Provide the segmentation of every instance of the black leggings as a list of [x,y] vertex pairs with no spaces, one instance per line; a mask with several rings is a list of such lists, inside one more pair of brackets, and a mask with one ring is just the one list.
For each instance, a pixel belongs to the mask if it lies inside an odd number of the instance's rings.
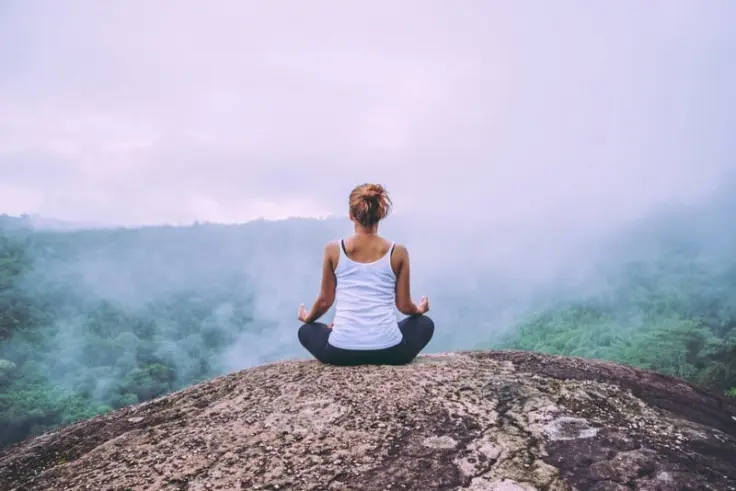
[[301,344],[319,361],[327,364],[347,366],[364,365],[400,365],[410,363],[429,342],[434,334],[434,322],[428,317],[424,315],[407,317],[398,323],[402,334],[402,340],[399,344],[385,349],[373,350],[351,350],[338,348],[330,345],[328,341],[331,330],[328,326],[322,323],[316,323],[305,324],[300,327],[298,334]]

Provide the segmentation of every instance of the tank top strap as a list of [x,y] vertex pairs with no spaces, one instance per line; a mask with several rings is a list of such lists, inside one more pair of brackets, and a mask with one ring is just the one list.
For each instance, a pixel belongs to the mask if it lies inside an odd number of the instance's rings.
[[346,254],[344,239],[340,239],[339,244],[339,252],[338,261],[334,271],[345,269],[347,261],[347,252]]
[[391,262],[394,251],[395,246],[395,242],[392,242],[389,251],[385,254],[381,260],[385,267],[393,273],[393,268],[392,270]]

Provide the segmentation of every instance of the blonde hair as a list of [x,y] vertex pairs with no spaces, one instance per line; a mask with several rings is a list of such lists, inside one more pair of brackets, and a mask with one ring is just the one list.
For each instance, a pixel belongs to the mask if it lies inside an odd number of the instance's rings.
[[354,219],[361,225],[367,228],[371,227],[387,216],[391,208],[392,203],[388,193],[384,187],[379,184],[366,183],[355,187],[350,194],[349,199],[349,204],[350,212]]

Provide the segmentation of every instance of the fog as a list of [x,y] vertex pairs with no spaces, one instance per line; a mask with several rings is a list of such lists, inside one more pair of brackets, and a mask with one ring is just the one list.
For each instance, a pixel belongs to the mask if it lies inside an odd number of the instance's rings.
[[[220,374],[272,361],[309,356],[296,340],[298,304],[311,305],[319,290],[322,250],[327,241],[349,236],[353,228],[347,217],[324,219],[294,219],[230,225],[201,223],[193,226],[97,229],[47,232],[37,228],[34,270],[23,280],[29,295],[47,294],[57,305],[54,322],[55,342],[47,354],[62,366],[75,365],[81,370],[55,372],[64,386],[73,386],[86,369],[84,336],[95,322],[105,324],[108,310],[122,315],[151,317],[157,326],[156,349],[176,363],[184,379],[190,364],[203,355],[196,348],[215,332],[233,341],[210,355]],[[627,266],[635,261],[656,261],[671,246],[690,241],[710,262],[714,275],[732,262],[736,238],[724,229],[736,209],[733,198],[736,187],[732,178],[713,194],[696,203],[670,204],[623,226],[598,232],[553,222],[537,228],[445,226],[441,228],[391,215],[381,226],[380,233],[408,246],[412,260],[412,296],[429,295],[437,331],[426,352],[491,347],[531,315],[562,303],[596,296],[621,287]],[[115,321],[122,333],[130,330],[130,322]],[[329,323],[334,312],[332,308],[321,320]],[[101,300],[108,306],[99,314]],[[107,384],[103,376],[96,383]]]
[[734,59],[736,6],[730,1],[688,2],[479,1],[456,3],[416,1],[359,3],[321,0],[307,3],[218,0],[212,3],[127,1],[122,4],[81,0],[62,2],[9,0],[0,7],[0,209],[12,214],[28,213],[90,223],[134,225],[206,221],[239,223],[253,218],[342,214],[344,197],[352,186],[364,181],[384,183],[395,195],[397,215],[433,221],[437,230],[451,222],[469,227],[488,222],[536,228],[555,220],[601,229],[639,216],[665,200],[692,200],[712,190],[724,170],[733,166]]

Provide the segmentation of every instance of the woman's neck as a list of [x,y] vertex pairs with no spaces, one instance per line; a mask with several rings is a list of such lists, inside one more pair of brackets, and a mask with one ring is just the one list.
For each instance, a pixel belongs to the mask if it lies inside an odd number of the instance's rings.
[[364,236],[371,235],[377,235],[378,231],[378,227],[376,224],[372,227],[365,227],[359,224],[355,224],[354,230],[356,235],[360,235]]

